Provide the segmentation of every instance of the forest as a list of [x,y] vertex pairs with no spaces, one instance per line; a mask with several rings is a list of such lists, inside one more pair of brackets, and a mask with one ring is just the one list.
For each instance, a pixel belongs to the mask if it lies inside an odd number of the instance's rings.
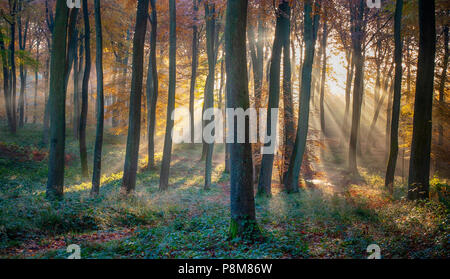
[[15,0],[0,0],[0,259],[305,259],[450,259],[450,139],[447,130],[450,124],[448,67],[450,1],[443,0]]

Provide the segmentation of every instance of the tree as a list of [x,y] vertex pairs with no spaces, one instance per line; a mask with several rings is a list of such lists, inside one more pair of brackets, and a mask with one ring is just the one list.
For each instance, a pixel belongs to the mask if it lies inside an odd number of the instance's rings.
[[[309,108],[311,93],[311,82],[312,68],[315,50],[315,46],[317,35],[319,16],[320,15],[316,12],[313,17],[312,14],[313,0],[307,0],[304,5],[304,30],[305,52],[305,58],[303,63],[302,72],[300,98],[300,104],[296,137],[294,147],[288,169],[283,180],[284,185],[287,192],[298,192],[299,175],[306,147],[306,141],[308,132],[309,118]],[[315,0],[314,5],[317,11],[318,7],[318,4]]]
[[[285,29],[289,29],[289,19],[287,17],[290,10],[288,1],[281,1],[278,7],[274,41],[273,43],[269,77],[270,77],[269,88],[269,95],[266,130],[266,136],[277,132],[272,130],[272,109],[278,108],[279,104],[280,84],[280,73],[281,55],[285,38],[282,36],[286,35]],[[258,185],[258,194],[271,196],[271,186],[274,152],[270,152],[263,155],[262,160]],[[269,145],[273,145],[273,143],[266,143]]]
[[197,22],[198,5],[197,0],[193,0],[194,12],[193,18],[194,20],[192,28],[193,32],[192,43],[192,61],[191,72],[190,87],[189,104],[190,124],[191,138],[191,142],[194,143],[194,136],[195,138],[194,127],[195,126],[194,117],[195,85],[196,83],[198,63],[198,31]]
[[[39,67],[36,67],[35,70],[35,79],[34,92],[33,117],[33,124],[36,124],[37,120],[37,98],[38,94],[39,76]],[[39,54],[40,46],[40,38],[38,38],[36,42],[36,61],[39,61],[40,53]]]
[[[445,104],[445,90],[446,78],[449,56],[449,28],[448,24],[446,24],[443,31],[444,39],[444,58],[442,71],[440,80],[439,89],[439,102],[440,112],[444,108]],[[443,122],[441,118],[439,118],[438,127],[438,143],[441,148],[443,148],[444,140],[444,131]],[[438,160],[436,165],[438,172],[442,167]]]
[[156,59],[156,50],[157,28],[157,14],[155,0],[150,0],[150,3],[152,11],[150,19],[151,23],[150,45],[149,66],[148,64],[147,83],[146,91],[147,99],[147,108],[148,145],[148,168],[155,168],[154,155],[154,139],[156,120],[156,108],[158,93],[158,79]]
[[[282,12],[285,23],[282,29],[283,60],[283,82],[282,86],[283,90],[283,111],[284,131],[283,156],[281,164],[281,170],[282,174],[281,178],[283,178],[288,168],[289,161],[291,156],[295,138],[294,114],[293,111],[294,107],[292,93],[292,67],[295,67],[295,62],[291,64],[291,59],[290,50],[291,42],[290,38],[291,32],[291,8],[288,2],[286,11]],[[292,56],[295,56],[295,51],[293,51]]]
[[140,136],[141,106],[142,85],[143,77],[143,64],[144,50],[145,36],[147,24],[149,0],[138,0],[135,30],[133,41],[132,72],[131,87],[129,107],[129,124],[123,178],[121,190],[122,194],[127,195],[134,191],[136,182]]
[[85,66],[83,79],[82,84],[81,109],[79,133],[79,145],[82,175],[86,179],[88,176],[87,150],[86,147],[86,131],[88,108],[88,97],[89,81],[91,65],[90,42],[90,33],[89,14],[88,9],[87,0],[83,0],[83,7],[84,29],[84,37],[85,59]]
[[55,27],[53,31],[50,73],[50,94],[49,98],[50,110],[50,145],[48,175],[46,195],[49,198],[59,198],[63,196],[64,178],[64,163],[65,141],[65,83],[64,70],[66,66],[66,46],[68,10],[65,0],[57,0],[56,4],[55,23]]
[[419,0],[419,53],[417,70],[415,100],[414,106],[413,129],[408,185],[408,200],[427,199],[429,196],[429,181],[430,161],[432,122],[432,106],[434,77],[436,42],[435,11],[435,1],[431,0],[427,1]]
[[[22,53],[25,52],[29,28],[29,17],[26,17],[24,25],[22,29],[23,22],[22,24],[22,14],[24,11],[24,4],[25,4],[23,0],[18,0],[18,19],[17,17],[18,25],[18,37],[19,49]],[[22,61],[19,65],[20,84],[19,103],[19,127],[22,128],[25,122],[25,94],[27,75],[27,68],[26,70],[25,65]]]
[[17,4],[18,1],[13,0],[9,0],[10,15],[11,17],[10,22],[10,33],[9,56],[10,76],[11,82],[10,80],[11,99],[10,104],[11,102],[11,133],[15,134],[17,130],[16,104],[16,73],[15,50],[15,40],[16,26]]
[[397,0],[396,5],[394,23],[395,53],[394,51],[395,68],[394,89],[394,97],[392,111],[392,118],[390,140],[390,151],[385,180],[385,185],[391,194],[393,194],[394,178],[398,153],[398,132],[400,112],[401,91],[402,79],[402,51],[401,26],[403,4],[403,0]]
[[[259,235],[259,229],[256,222],[256,218],[253,185],[252,149],[249,140],[249,122],[247,117],[245,124],[245,143],[237,143],[237,124],[234,120],[234,127],[230,127],[234,132],[234,139],[233,143],[229,143],[230,155],[230,178],[231,190],[230,197],[231,201],[230,205],[231,209],[230,238],[240,237],[247,238],[251,238]],[[246,35],[248,0],[228,0],[226,14],[225,41],[227,84],[227,107],[232,109],[241,108],[245,110],[249,107],[248,76],[247,71],[246,48]]]
[[14,129],[14,123],[13,121],[12,110],[11,93],[9,83],[9,69],[8,65],[9,65],[6,53],[5,40],[2,30],[0,28],[0,51],[2,60],[3,80],[3,84],[5,103],[5,108],[7,116],[8,126],[11,133],[13,133]]
[[101,170],[101,162],[103,139],[104,117],[104,104],[103,81],[103,58],[102,54],[103,50],[102,31],[102,27],[100,5],[100,0],[95,0],[94,3],[95,20],[96,38],[96,62],[97,84],[97,121],[96,134],[94,154],[93,171],[92,184],[91,195],[96,197],[99,193]]
[[169,84],[168,93],[167,116],[165,138],[164,143],[162,164],[161,168],[160,177],[160,182],[159,189],[163,191],[168,189],[168,185],[169,173],[170,167],[172,148],[172,139],[171,134],[174,122],[172,118],[172,114],[174,110],[175,104],[176,73],[176,5],[175,0],[169,0],[170,25],[169,46]]
[[[216,58],[215,55],[215,42],[216,32],[215,7],[214,3],[210,3],[209,1],[205,1],[204,3],[206,23],[206,41],[208,61],[208,77],[206,81],[205,88],[205,102],[204,109],[210,109],[214,108],[214,95],[215,73]],[[205,180],[204,189],[206,190],[210,189],[211,185],[212,159],[214,143],[204,143],[208,146],[206,147],[205,174]],[[213,118],[210,120],[206,120],[204,125],[214,125],[214,120]]]
[[322,46],[322,73],[321,71],[322,77],[321,75],[320,99],[319,103],[320,109],[320,124],[321,130],[323,135],[326,135],[325,118],[324,104],[325,86],[326,73],[327,63],[327,51],[326,53],[327,42],[328,30],[326,10],[324,6],[324,20],[323,24],[322,41],[321,48]]
[[351,30],[352,36],[352,43],[353,57],[355,65],[355,74],[353,90],[352,119],[349,147],[348,167],[351,174],[358,176],[357,163],[356,158],[357,154],[358,136],[360,124],[361,110],[362,99],[364,88],[364,58],[362,52],[362,46],[365,34],[363,28],[364,12],[366,3],[362,0],[358,0],[356,5],[351,5],[351,12],[352,26]]

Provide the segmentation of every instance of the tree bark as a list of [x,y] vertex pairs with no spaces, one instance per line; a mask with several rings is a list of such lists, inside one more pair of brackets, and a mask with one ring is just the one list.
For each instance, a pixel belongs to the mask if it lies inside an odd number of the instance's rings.
[[89,16],[88,9],[87,0],[83,0],[83,6],[84,28],[85,29],[84,33],[85,61],[85,66],[83,80],[82,85],[81,108],[80,123],[79,132],[80,136],[79,141],[80,158],[81,162],[82,176],[87,179],[88,175],[87,151],[86,146],[86,132],[88,109],[88,97],[89,81],[91,65],[90,42],[90,31]]
[[[321,75],[322,73],[321,79],[320,98],[319,102],[320,110],[320,122],[321,130],[323,135],[326,136],[325,117],[324,105],[325,85],[326,73],[327,61],[326,54],[327,56],[326,49],[327,45],[328,29],[326,17],[324,20],[323,26],[322,43],[321,48],[322,46],[322,68]],[[328,15],[324,14],[325,17]]]
[[[206,82],[205,89],[205,109],[214,108],[214,95],[215,73],[216,58],[215,55],[215,38],[217,30],[216,31],[215,11],[215,7],[214,3],[204,2],[205,13],[206,23],[206,41],[208,61],[208,78]],[[214,143],[206,143],[205,178],[204,190],[209,190],[211,186],[212,158],[213,153]],[[210,120],[205,121],[205,125],[213,125],[214,121],[214,117]]]
[[49,98],[51,118],[50,116],[50,146],[48,172],[48,177],[46,195],[49,199],[56,198],[62,198],[64,189],[64,172],[65,128],[65,96],[66,98],[65,87],[64,73],[66,58],[66,45],[67,29],[68,9],[65,0],[57,0],[56,6],[55,23],[55,27],[53,31],[53,43],[51,55],[50,78],[50,94]]
[[193,15],[194,23],[192,29],[193,29],[192,46],[192,64],[191,73],[190,88],[189,103],[190,123],[191,139],[191,143],[194,143],[195,137],[195,132],[194,134],[195,128],[194,114],[195,98],[195,88],[197,75],[198,61],[198,36],[197,17],[198,7],[197,0],[193,0],[194,10],[194,17]]
[[352,7],[352,12],[351,12],[353,24],[351,32],[352,34],[353,56],[355,60],[355,76],[353,92],[352,117],[352,121],[349,148],[348,166],[350,173],[356,176],[360,175],[357,169],[357,155],[358,137],[360,125],[361,109],[364,88],[363,84],[364,80],[364,58],[362,54],[362,46],[364,35],[363,27],[364,11],[366,3],[362,0],[359,0],[357,7]]
[[96,63],[97,85],[97,120],[96,135],[94,152],[93,171],[92,184],[91,195],[96,197],[99,193],[100,184],[101,168],[101,160],[103,140],[104,118],[104,104],[103,81],[103,58],[102,54],[103,50],[102,31],[101,15],[101,11],[100,0],[95,0],[94,3],[95,18],[96,40]]
[[5,42],[3,33],[2,32],[0,28],[0,52],[2,60],[3,80],[3,84],[5,103],[5,109],[7,117],[8,125],[9,129],[12,134],[13,130],[13,126],[11,100],[11,93],[9,83],[10,81],[8,65],[9,65],[8,60],[6,54]]
[[[315,51],[315,47],[317,35],[319,17],[319,13],[312,14],[313,4],[313,0],[307,0],[304,5],[304,30],[305,52],[305,57],[302,69],[302,77],[300,97],[299,104],[300,102],[297,130],[294,147],[290,161],[288,170],[283,180],[285,188],[287,192],[298,192],[299,175],[306,147],[306,141],[308,132],[311,89],[312,91],[311,84],[312,68]],[[315,8],[318,9],[319,4],[314,1]]]
[[[289,28],[288,25],[289,18],[285,18],[289,11],[289,1],[281,1],[278,7],[277,13],[275,33],[274,41],[273,43],[269,77],[270,78],[269,85],[269,95],[267,116],[266,125],[266,136],[277,132],[277,128],[272,132],[272,109],[279,108],[280,82],[280,73],[281,55],[283,48],[283,41],[285,33],[285,28]],[[263,155],[262,160],[258,185],[258,195],[264,195],[271,196],[271,186],[274,156],[275,150],[274,151]],[[267,145],[274,145],[270,141]]]
[[175,105],[176,74],[176,0],[169,0],[170,25],[169,46],[169,80],[168,97],[167,114],[166,129],[163,152],[163,157],[161,170],[160,177],[160,183],[159,188],[162,192],[168,189],[168,183],[170,167],[172,148],[172,139],[171,134],[174,122],[172,119],[172,115]]
[[419,55],[418,59],[415,100],[414,108],[413,129],[408,186],[408,199],[413,200],[429,198],[429,183],[430,161],[432,126],[432,111],[433,89],[435,61],[436,41],[435,12],[435,1],[431,0],[425,1],[419,0]]
[[149,0],[139,0],[138,3],[135,30],[133,41],[132,72],[131,87],[129,109],[129,125],[123,178],[121,191],[123,195],[127,195],[131,193],[135,190],[139,151],[141,116],[141,98],[142,92],[143,70],[144,47],[148,13]]
[[[252,238],[258,235],[260,231],[256,223],[253,184],[253,179],[252,149],[249,140],[249,123],[246,119],[245,128],[246,139],[244,143],[237,143],[236,139],[237,129],[237,124],[235,120],[233,129],[235,133],[234,143],[229,143],[230,155],[230,177],[231,191],[230,196],[231,218],[229,234],[230,238],[240,237],[245,238]],[[248,0],[227,0],[225,36],[226,66],[227,78],[227,107],[232,109],[241,108],[245,110],[249,107],[248,74],[247,75],[246,41],[247,12],[248,4]]]
[[394,179],[397,160],[398,152],[398,134],[400,111],[401,94],[402,76],[402,50],[401,25],[403,4],[403,0],[397,0],[396,5],[394,23],[394,30],[395,50],[394,54],[395,66],[394,91],[394,97],[392,111],[392,117],[390,146],[390,150],[386,174],[385,181],[385,186],[391,195],[393,194],[394,186]]
[[[449,26],[445,25],[443,30],[444,40],[444,56],[443,67],[440,80],[439,89],[439,109],[440,115],[438,123],[438,144],[441,149],[439,150],[444,150],[444,129],[442,117],[443,117],[443,111],[445,104],[445,89],[447,69],[448,65],[449,53]],[[442,168],[439,156],[436,159],[436,168],[439,172]]]
[[157,21],[156,0],[150,0],[150,4],[152,9],[151,18],[150,50],[148,70],[147,77],[147,85],[146,89],[147,101],[147,124],[148,131],[148,168],[151,169],[155,168],[155,161],[154,156],[155,152],[154,141],[156,121],[156,108],[158,93],[158,79],[156,59],[156,51],[157,29]]

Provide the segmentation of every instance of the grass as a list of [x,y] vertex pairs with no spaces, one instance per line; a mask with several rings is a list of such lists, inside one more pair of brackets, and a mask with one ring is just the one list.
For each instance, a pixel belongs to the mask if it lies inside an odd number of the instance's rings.
[[[381,255],[385,258],[449,258],[449,224],[448,185],[437,178],[432,179],[432,201],[413,203],[405,199],[406,187],[397,180],[395,196],[391,198],[385,193],[381,176],[361,170],[362,182],[347,185],[335,191],[331,182],[339,183],[339,179],[327,177],[326,172],[322,177],[315,179],[314,187],[305,188],[296,194],[277,193],[272,198],[256,197],[257,222],[265,237],[265,241],[228,240],[228,234],[230,217],[228,174],[223,172],[223,146],[218,145],[215,149],[212,190],[203,191],[204,162],[199,162],[201,146],[179,145],[174,147],[169,190],[163,193],[158,191],[159,179],[159,170],[143,171],[147,158],[141,159],[135,195],[126,199],[119,195],[124,153],[124,137],[107,134],[105,138],[101,195],[96,199],[89,198],[90,181],[81,179],[77,143],[68,134],[67,147],[66,179],[65,200],[51,203],[45,199],[45,185],[47,172],[47,161],[17,160],[0,156],[0,258],[68,258],[66,247],[70,244],[80,244],[82,258],[367,258],[367,245],[374,243],[381,247]],[[8,146],[16,145],[29,151],[37,150],[46,151],[39,144],[41,134],[40,127],[29,125],[15,136],[1,135],[0,142]],[[88,138],[88,146],[93,146],[93,130]],[[326,164],[329,168],[334,164],[331,158]],[[92,150],[88,149],[91,163]],[[341,173],[336,169],[335,177]]]

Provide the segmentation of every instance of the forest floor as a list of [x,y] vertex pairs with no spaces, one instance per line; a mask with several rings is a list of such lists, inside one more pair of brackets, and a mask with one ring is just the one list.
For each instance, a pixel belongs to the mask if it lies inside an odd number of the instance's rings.
[[[145,171],[145,159],[140,161],[135,195],[127,200],[119,195],[125,149],[125,137],[105,134],[101,195],[94,199],[89,197],[90,180],[81,179],[78,152],[78,144],[71,135],[67,136],[65,200],[49,202],[45,198],[45,185],[47,178],[47,150],[41,147],[41,127],[28,125],[15,136],[8,135],[0,122],[0,244],[0,258],[66,258],[70,255],[66,250],[69,244],[79,244],[82,258],[366,258],[368,244],[380,245],[382,258],[450,258],[449,201],[441,194],[449,189],[447,183],[436,178],[432,180],[432,201],[413,203],[405,199],[406,187],[400,178],[396,181],[394,197],[390,197],[384,190],[382,173],[369,168],[360,167],[361,178],[351,180],[345,170],[345,154],[337,148],[313,147],[311,152],[323,154],[311,162],[314,172],[298,193],[288,195],[282,191],[278,183],[274,180],[274,195],[270,198],[256,197],[257,220],[266,240],[253,242],[238,239],[228,240],[229,212],[229,176],[224,172],[223,145],[216,145],[213,172],[213,188],[208,191],[203,190],[204,162],[199,162],[201,145],[192,146],[188,144],[174,146],[170,175],[170,189],[166,192],[159,192],[159,170]],[[94,133],[90,130],[88,140],[89,163],[92,163]],[[159,164],[161,157],[159,152],[156,157]]]

